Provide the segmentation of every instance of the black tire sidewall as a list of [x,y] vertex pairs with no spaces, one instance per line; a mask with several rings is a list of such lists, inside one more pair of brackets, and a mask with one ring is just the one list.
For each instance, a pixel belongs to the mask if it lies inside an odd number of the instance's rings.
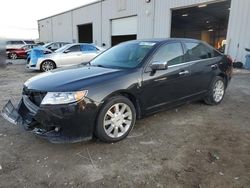
[[[208,95],[205,101],[207,101],[205,102],[211,105],[215,105],[219,104],[223,101],[225,94],[226,88],[225,81],[222,77],[218,76],[217,76],[212,80],[209,90]],[[224,86],[224,93],[222,99],[218,102],[215,101],[214,98],[213,92],[215,85],[219,80],[223,82]]]
[[[133,104],[128,98],[121,96],[116,96],[107,100],[107,102],[105,102],[98,115],[96,125],[95,131],[95,135],[102,141],[110,143],[115,142],[117,142],[125,138],[130,133],[133,128],[135,124],[136,118],[136,112],[135,108]],[[106,113],[110,108],[112,106],[117,103],[123,103],[127,104],[130,108],[132,113],[132,122],[131,126],[127,132],[121,137],[117,138],[112,138],[107,135],[104,129],[103,124],[104,117]]]

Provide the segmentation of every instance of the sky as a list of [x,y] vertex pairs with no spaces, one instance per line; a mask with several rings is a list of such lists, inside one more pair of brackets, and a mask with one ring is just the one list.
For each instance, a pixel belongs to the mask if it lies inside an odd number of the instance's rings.
[[44,0],[40,1],[36,0],[3,0],[0,4],[0,38],[4,38],[27,39],[38,39],[38,27],[37,20],[56,14],[90,3],[97,0]]

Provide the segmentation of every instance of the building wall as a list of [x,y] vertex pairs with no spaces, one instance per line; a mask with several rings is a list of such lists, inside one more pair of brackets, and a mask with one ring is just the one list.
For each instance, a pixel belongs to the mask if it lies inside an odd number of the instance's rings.
[[52,31],[53,41],[59,41],[68,42],[72,42],[72,11],[68,12],[58,15],[54,17],[52,17]]
[[231,56],[237,61],[245,62],[245,56],[247,53],[244,48],[250,48],[250,1],[248,0],[232,0],[231,8],[227,38],[228,43],[226,51]]
[[78,28],[77,26],[79,25],[91,23],[93,24],[93,42],[98,45],[101,45],[101,40],[102,42],[101,35],[102,31],[101,24],[101,4],[99,3],[95,4],[94,4],[77,9],[73,11],[72,12],[72,18],[73,24],[71,27],[73,30],[73,36],[72,41],[77,42],[78,42]]
[[137,36],[138,39],[145,38],[152,38],[153,36],[153,26],[154,8],[154,4],[152,3],[145,3],[145,0],[107,0],[102,2],[102,37],[103,43],[105,43],[109,48],[111,45],[111,21],[112,19],[121,18],[132,16],[137,16],[138,21]]
[[[138,21],[137,28],[137,39],[148,38],[165,38],[170,37],[171,27],[171,10],[207,3],[219,2],[221,0],[153,0],[149,3],[146,3],[145,0],[106,0],[82,7],[48,18],[39,21],[40,36],[40,40],[45,41],[53,41],[58,40],[74,42],[78,42],[78,30],[77,25],[92,23],[93,25],[93,41],[98,45],[105,43],[107,48],[111,46],[111,23],[112,19],[122,18],[132,16],[137,16]],[[232,0],[232,5],[230,15],[228,33],[228,44],[227,51],[231,56],[239,61],[245,61],[246,52],[243,50],[246,46],[250,48],[250,32],[246,32],[250,30],[250,20],[248,19],[250,15],[250,0]]]
[[49,18],[39,21],[38,25],[39,33],[39,40],[41,41],[48,42],[53,41],[52,32],[52,19],[50,18]]

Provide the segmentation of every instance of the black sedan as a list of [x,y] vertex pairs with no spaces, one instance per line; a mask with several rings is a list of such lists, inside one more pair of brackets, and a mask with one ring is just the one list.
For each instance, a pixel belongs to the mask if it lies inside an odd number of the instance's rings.
[[23,95],[16,109],[10,100],[2,110],[3,117],[13,123],[22,125],[27,129],[39,136],[45,138],[54,143],[63,142],[75,142],[90,139],[95,135],[101,140],[107,142],[114,142],[122,140],[127,136],[134,126],[136,120],[150,114],[191,101],[203,99],[207,104],[216,105],[222,101],[227,87],[231,78],[232,70],[232,62],[229,57],[222,54],[207,44],[201,41],[190,39],[174,39],[158,40],[141,40],[126,42],[116,46],[106,51],[87,64],[83,64],[65,69],[60,69],[46,73],[41,74],[30,79],[24,84],[23,91]]

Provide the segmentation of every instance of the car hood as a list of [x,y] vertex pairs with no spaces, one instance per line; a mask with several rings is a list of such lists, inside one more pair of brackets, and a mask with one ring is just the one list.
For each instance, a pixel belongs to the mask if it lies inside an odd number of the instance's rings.
[[99,67],[83,65],[76,65],[78,66],[73,66],[69,68],[63,68],[48,72],[40,74],[36,76],[31,78],[25,82],[24,87],[29,90],[43,91],[50,92],[55,92],[76,91],[84,89],[88,89],[88,86],[93,86],[93,84],[98,83],[101,81],[105,79],[110,79],[114,77],[114,74],[121,74],[122,70],[120,69],[114,69]]

